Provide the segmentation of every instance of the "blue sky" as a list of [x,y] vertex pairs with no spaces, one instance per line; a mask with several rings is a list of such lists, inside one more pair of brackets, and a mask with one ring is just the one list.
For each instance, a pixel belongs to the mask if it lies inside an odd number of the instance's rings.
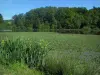
[[64,7],[87,7],[87,9],[91,9],[93,6],[98,7],[100,7],[100,0],[0,0],[0,12],[3,16],[4,19],[11,19],[13,15],[21,13],[25,13],[32,9],[42,7],[49,6]]

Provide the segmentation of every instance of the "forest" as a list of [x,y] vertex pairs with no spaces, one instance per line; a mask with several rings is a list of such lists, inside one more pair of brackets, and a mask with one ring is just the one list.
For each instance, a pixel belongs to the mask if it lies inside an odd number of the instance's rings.
[[[93,7],[92,9],[88,9],[84,7],[53,7],[49,6],[47,7],[42,7],[34,9],[32,9],[24,14],[23,13],[17,14],[14,15],[10,21],[6,21],[6,23],[3,19],[3,17],[1,13],[0,16],[0,29],[11,29],[12,31],[19,32],[28,32],[26,31],[30,32],[34,31],[35,32],[57,32],[55,31],[69,32],[76,33],[80,31],[81,28],[82,32],[80,33],[91,33],[95,34],[100,33],[99,30],[100,32],[100,7]],[[68,30],[69,29],[71,30]]]

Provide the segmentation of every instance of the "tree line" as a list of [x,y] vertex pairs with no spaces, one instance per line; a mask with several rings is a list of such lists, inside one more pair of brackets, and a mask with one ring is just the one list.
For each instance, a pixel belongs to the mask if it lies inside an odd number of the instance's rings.
[[93,7],[93,8],[88,10],[87,8],[83,7],[71,7],[73,8],[65,7],[54,7],[48,6],[50,7],[44,7],[33,9],[29,11],[24,14],[23,13],[15,15],[12,18],[12,30],[15,31],[37,31],[35,32],[40,31],[49,31],[47,32],[60,30],[67,29],[82,29],[87,30],[91,29],[95,30],[99,30],[100,26],[100,7]]

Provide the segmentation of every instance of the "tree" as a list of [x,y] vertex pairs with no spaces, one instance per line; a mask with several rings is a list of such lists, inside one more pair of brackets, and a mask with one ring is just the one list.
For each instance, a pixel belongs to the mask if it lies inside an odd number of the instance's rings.
[[33,9],[24,14],[22,14],[14,15],[12,21],[13,19],[12,24],[16,26],[12,26],[17,29],[15,30],[22,31],[52,31],[50,30],[55,31],[57,31],[57,29],[62,29],[60,30],[69,29],[81,29],[85,27],[89,27],[93,29],[97,27],[100,28],[100,7],[96,8],[98,7],[95,7],[91,9],[88,10],[84,7],[77,7],[79,8],[75,7],[70,8],[68,7],[57,7],[59,8],[53,7],[42,7],[40,8]]
[[47,20],[44,25],[44,30],[45,32],[49,32],[50,30],[50,26]]
[[40,23],[38,30],[39,32],[43,32],[44,30],[44,23],[42,23],[41,25]]
[[41,25],[39,18],[37,18],[36,20],[35,18],[33,25],[33,29],[34,31],[38,31],[39,27],[40,23]]
[[1,13],[0,16],[0,24],[3,23],[3,17]]
[[82,32],[85,34],[90,34],[91,32],[91,28],[87,26],[86,26],[82,28]]
[[52,20],[51,24],[52,22],[51,28],[53,32],[56,31],[57,31],[57,21],[53,15]]
[[75,14],[74,18],[72,20],[73,25],[73,29],[79,29],[81,25],[83,20],[83,16],[78,14]]
[[12,24],[16,26],[13,27],[16,28],[16,31],[26,31],[25,22],[25,18],[24,14],[17,14],[19,15],[15,15],[11,18],[13,18],[13,20]]

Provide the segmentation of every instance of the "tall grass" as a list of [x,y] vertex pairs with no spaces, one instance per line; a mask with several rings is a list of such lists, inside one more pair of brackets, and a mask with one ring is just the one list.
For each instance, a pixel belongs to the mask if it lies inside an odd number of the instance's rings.
[[14,40],[5,39],[7,40],[1,40],[0,47],[0,62],[3,64],[7,65],[12,64],[17,62],[21,62],[19,63],[23,62],[26,63],[29,67],[36,68],[41,68],[42,66],[42,61],[44,56],[45,58],[45,56],[49,50],[48,47],[48,42],[47,42],[43,40],[37,41],[33,41],[29,39],[24,39],[18,38]]
[[[3,38],[3,36],[0,42],[0,64],[8,66],[11,66],[11,68],[8,68],[15,71],[16,75],[17,73],[16,71],[18,71],[20,75],[21,72],[25,72],[24,71],[23,67],[27,67],[26,66],[28,67],[24,69],[30,68],[33,70],[35,69],[43,71],[45,74],[46,75],[99,75],[100,73],[100,44],[99,40],[100,36],[84,35],[74,35],[76,34],[70,35],[61,34],[49,33],[50,34],[44,33],[23,33],[26,35],[22,35],[22,33],[17,33],[17,35],[24,36],[22,39],[22,37],[18,38],[14,38],[16,37],[16,35],[12,33],[8,33],[10,34],[7,34],[8,38]],[[1,34],[5,36],[4,37],[7,35],[3,33]],[[11,36],[15,37],[13,38],[15,39],[11,39],[12,38]],[[30,71],[26,73],[29,73],[31,71],[27,70],[28,71]],[[40,39],[44,39],[45,40],[40,40]],[[26,75],[28,74],[24,74]],[[10,38],[9,37],[10,35]],[[24,66],[23,65],[24,63]]]
[[48,73],[48,70],[50,74],[57,75],[96,75],[97,73],[100,74],[99,71],[100,73],[100,53],[93,52],[89,51],[91,52],[87,52],[83,51],[85,52],[79,52],[70,50],[68,51],[62,51],[64,52],[60,51],[57,51],[49,52],[48,56],[45,58],[45,68],[47,71]]
[[0,75],[44,75],[44,73],[36,70],[34,69],[29,69],[28,66],[23,63],[21,63],[17,62],[17,63],[12,64],[8,66],[0,65]]

